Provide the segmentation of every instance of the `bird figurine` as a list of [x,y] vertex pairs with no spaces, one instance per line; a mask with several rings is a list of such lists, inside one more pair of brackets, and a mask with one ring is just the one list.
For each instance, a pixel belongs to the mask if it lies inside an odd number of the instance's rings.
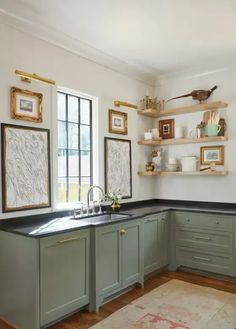
[[192,96],[193,100],[197,100],[201,103],[203,101],[208,99],[212,93],[217,87],[218,86],[214,86],[212,89],[208,90],[194,90],[190,93],[176,97],[172,98],[167,100],[167,102],[171,100]]

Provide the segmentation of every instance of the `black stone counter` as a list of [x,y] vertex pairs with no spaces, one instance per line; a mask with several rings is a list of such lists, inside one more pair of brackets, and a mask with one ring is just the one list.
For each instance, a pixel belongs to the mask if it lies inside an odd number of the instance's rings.
[[236,205],[232,204],[224,204],[206,203],[182,201],[174,202],[169,201],[164,203],[164,202],[149,200],[151,201],[145,201],[129,204],[122,205],[120,213],[128,215],[122,217],[122,219],[105,220],[98,221],[95,223],[87,217],[80,219],[73,219],[70,212],[57,213],[57,212],[47,214],[32,216],[28,216],[17,218],[0,220],[0,230],[23,235],[34,238],[41,238],[47,236],[64,233],[96,226],[100,226],[118,223],[129,220],[133,220],[154,214],[169,211],[182,211],[197,212],[230,215],[236,215]]

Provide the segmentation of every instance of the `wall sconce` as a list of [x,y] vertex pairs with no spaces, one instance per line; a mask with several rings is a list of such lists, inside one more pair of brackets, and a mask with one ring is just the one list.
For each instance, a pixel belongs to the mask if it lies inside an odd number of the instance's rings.
[[34,73],[35,74],[32,74],[25,72],[17,70],[15,70],[15,74],[20,76],[22,81],[29,83],[31,83],[31,80],[36,80],[53,85],[57,84],[56,83],[56,82],[50,79],[44,78]]
[[127,102],[117,100],[115,101],[114,102],[114,106],[120,107],[121,106],[129,107],[135,109],[139,108],[136,106],[138,105],[134,105]]

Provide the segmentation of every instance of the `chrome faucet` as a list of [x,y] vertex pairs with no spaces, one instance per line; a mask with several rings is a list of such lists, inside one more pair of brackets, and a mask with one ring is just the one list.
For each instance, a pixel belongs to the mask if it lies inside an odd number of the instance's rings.
[[[89,209],[90,193],[91,191],[96,188],[100,190],[101,191],[103,196],[104,196],[104,192],[102,188],[99,186],[91,186],[88,191],[87,194],[87,214],[89,214]],[[99,201],[99,212],[97,213],[101,213],[102,212],[101,208],[101,204]],[[94,208],[93,209],[94,211]]]

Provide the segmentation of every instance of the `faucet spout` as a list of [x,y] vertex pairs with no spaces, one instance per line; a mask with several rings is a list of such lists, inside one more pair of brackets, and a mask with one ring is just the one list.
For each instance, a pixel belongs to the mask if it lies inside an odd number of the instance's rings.
[[[104,193],[103,189],[99,186],[91,186],[88,191],[87,194],[87,214],[89,214],[89,206],[90,196],[90,192],[94,190],[95,189],[97,189],[101,191],[102,195],[104,195]],[[101,209],[98,210],[101,212]],[[101,205],[100,206],[101,208]]]

